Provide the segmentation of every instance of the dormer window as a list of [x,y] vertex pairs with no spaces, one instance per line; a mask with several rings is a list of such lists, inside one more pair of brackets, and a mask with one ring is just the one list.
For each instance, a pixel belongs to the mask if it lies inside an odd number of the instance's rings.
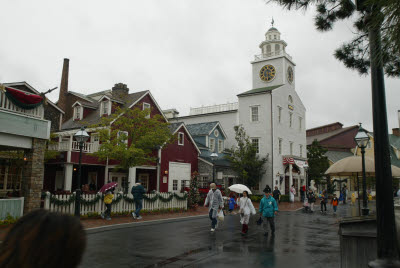
[[[148,103],[143,103],[143,110],[150,109],[151,107],[152,106]],[[146,117],[146,118],[150,118],[150,110],[149,113]]]
[[108,114],[108,101],[103,101],[102,104],[102,114]]
[[111,113],[111,101],[106,98],[102,101],[101,100],[100,109],[100,116],[106,115],[110,115]]
[[82,107],[79,105],[78,105],[74,107],[74,117],[73,115],[74,120],[81,120],[82,118]]
[[184,133],[180,132],[178,134],[178,145],[184,145]]

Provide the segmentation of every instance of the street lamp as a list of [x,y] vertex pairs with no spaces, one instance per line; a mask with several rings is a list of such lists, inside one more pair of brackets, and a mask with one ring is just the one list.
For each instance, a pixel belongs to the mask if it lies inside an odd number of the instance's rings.
[[213,183],[215,183],[215,161],[218,157],[218,154],[214,152],[210,155],[210,156],[212,160],[213,166]]
[[369,214],[369,210],[367,202],[366,180],[365,167],[365,148],[366,148],[368,144],[370,139],[368,135],[366,130],[362,128],[361,123],[360,124],[359,129],[357,134],[354,139],[358,146],[361,150],[362,158],[362,166],[363,186],[363,202],[362,215],[365,215],[364,216]]
[[79,158],[78,174],[77,181],[77,186],[75,198],[75,216],[79,217],[80,215],[80,205],[81,189],[81,185],[80,187],[81,181],[81,167],[82,151],[83,145],[89,138],[89,136],[84,127],[82,127],[74,136],[77,141],[79,144],[79,151],[80,149]]

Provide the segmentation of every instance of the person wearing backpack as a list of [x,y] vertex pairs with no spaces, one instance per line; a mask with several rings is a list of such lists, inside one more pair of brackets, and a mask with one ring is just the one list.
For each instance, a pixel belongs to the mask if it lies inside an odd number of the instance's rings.
[[131,192],[133,196],[135,204],[135,208],[136,208],[135,212],[132,212],[132,215],[134,219],[142,219],[142,217],[140,215],[140,210],[142,209],[143,205],[143,196],[145,193],[146,192],[144,188],[141,184],[141,182],[139,179],[136,184],[136,185],[133,186]]

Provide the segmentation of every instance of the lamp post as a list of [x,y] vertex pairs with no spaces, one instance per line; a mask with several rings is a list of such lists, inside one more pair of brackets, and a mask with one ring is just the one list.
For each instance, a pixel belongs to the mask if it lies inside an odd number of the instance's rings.
[[363,202],[362,215],[366,216],[367,215],[369,214],[369,210],[367,200],[366,180],[365,167],[365,148],[366,148],[368,144],[370,139],[368,135],[366,130],[362,128],[361,123],[360,124],[359,129],[357,134],[354,139],[358,146],[361,150],[362,160],[362,167],[363,187]]
[[212,160],[213,166],[213,183],[215,183],[215,161],[218,157],[218,154],[214,152],[210,155],[210,156]]
[[77,141],[78,141],[79,145],[79,151],[80,149],[79,158],[78,174],[77,181],[77,186],[75,198],[75,216],[79,217],[80,215],[80,207],[81,187],[81,167],[82,151],[84,142],[88,141],[89,136],[84,127],[82,127],[74,136]]

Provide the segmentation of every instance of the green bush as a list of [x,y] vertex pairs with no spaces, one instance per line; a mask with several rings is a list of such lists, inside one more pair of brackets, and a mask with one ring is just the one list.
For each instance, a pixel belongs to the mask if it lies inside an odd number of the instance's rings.
[[280,198],[280,202],[290,202],[290,198],[289,195],[281,195]]
[[16,216],[15,218],[13,217],[8,213],[5,219],[4,220],[0,220],[0,225],[7,225],[16,223],[18,220],[18,219]]
[[264,195],[251,195],[250,198],[252,202],[260,202]]

